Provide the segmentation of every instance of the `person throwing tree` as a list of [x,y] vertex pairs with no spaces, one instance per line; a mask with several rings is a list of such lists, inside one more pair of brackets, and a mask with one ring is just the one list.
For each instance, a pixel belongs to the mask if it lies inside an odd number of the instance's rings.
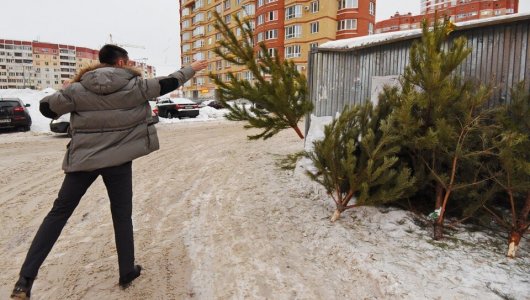
[[33,240],[20,271],[20,276],[14,288],[10,298],[25,299],[30,297],[33,283],[43,262],[53,247],[68,219],[91,184],[101,175],[110,199],[119,269],[119,285],[124,289],[141,274],[141,265],[135,265],[132,214],[132,160],[160,149],[156,130],[151,118],[151,110],[148,100],[168,93],[176,89],[194,76],[195,72],[202,70],[207,66],[207,62],[202,59],[167,76],[144,80],[141,73],[128,66],[128,54],[126,50],[115,45],[107,44],[100,49],[99,55],[100,64],[83,70],[62,90],[40,100],[40,111],[44,116],[55,119],[64,114],[71,113],[70,122],[71,140],[67,147],[62,167],[65,172],[64,180],[51,210],[44,219]]

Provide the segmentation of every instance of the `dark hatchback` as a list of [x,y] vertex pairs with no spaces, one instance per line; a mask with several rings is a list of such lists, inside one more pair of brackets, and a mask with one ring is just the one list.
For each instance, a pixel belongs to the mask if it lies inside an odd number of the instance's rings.
[[27,109],[30,105],[28,104],[24,104],[21,99],[17,98],[0,98],[0,128],[11,128],[18,129],[22,131],[29,131],[31,126],[32,122],[30,115]]

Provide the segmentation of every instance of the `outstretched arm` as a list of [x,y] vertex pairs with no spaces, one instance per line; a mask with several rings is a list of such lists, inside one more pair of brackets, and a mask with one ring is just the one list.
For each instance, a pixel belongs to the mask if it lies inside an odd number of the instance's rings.
[[206,60],[197,61],[192,63],[189,67],[186,67],[170,75],[168,78],[162,79],[159,82],[161,90],[160,91],[160,95],[166,94],[176,89],[181,86],[195,75],[195,73],[206,68],[208,64]]

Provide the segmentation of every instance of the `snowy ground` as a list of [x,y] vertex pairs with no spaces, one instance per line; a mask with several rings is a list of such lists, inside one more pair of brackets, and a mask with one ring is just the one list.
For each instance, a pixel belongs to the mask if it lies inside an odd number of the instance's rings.
[[[334,225],[328,221],[334,209],[322,189],[301,174],[301,170],[283,171],[276,164],[280,158],[303,149],[303,144],[291,130],[266,141],[248,141],[245,136],[256,132],[242,130],[242,123],[215,120],[208,122],[175,122],[157,124],[162,149],[134,162],[134,201],[133,220],[135,227],[136,260],[146,269],[128,290],[122,291],[117,286],[117,265],[111,220],[106,192],[100,179],[89,189],[42,268],[33,290],[34,299],[530,299],[530,255],[528,239],[523,239],[517,260],[505,258],[505,240],[498,236],[456,228],[445,241],[433,242],[430,238],[431,228],[422,226],[412,214],[394,209],[365,207],[346,212]],[[0,178],[0,254],[0,298],[7,298],[31,240],[42,219],[50,208],[63,179],[60,165],[68,138],[40,132],[0,134],[0,169],[6,174]]]

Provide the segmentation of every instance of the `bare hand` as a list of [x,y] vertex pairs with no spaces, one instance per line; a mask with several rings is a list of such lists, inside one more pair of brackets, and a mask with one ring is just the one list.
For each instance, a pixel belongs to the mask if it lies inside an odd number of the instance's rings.
[[208,61],[206,60],[198,60],[200,61],[196,61],[191,64],[192,69],[196,72],[200,71],[204,69],[208,66]]

